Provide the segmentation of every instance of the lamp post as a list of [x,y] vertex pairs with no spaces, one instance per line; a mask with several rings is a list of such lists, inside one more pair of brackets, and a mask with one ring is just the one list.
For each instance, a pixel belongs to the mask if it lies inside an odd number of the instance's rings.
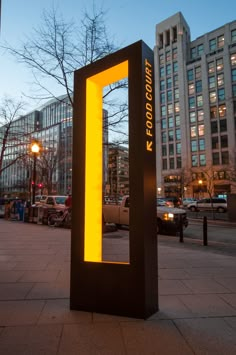
[[33,171],[32,188],[32,204],[35,204],[35,200],[36,182],[36,168],[37,154],[38,154],[40,150],[40,146],[37,142],[33,142],[31,146],[31,151],[33,155]]
[[203,183],[201,179],[199,181],[198,179],[199,189],[199,197],[201,197],[202,187],[202,183]]

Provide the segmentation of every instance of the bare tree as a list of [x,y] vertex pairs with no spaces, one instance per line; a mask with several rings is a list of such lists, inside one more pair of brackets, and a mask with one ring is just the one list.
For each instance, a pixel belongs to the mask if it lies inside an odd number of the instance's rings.
[[26,134],[25,130],[21,127],[18,127],[16,119],[19,117],[22,112],[24,105],[23,101],[15,101],[11,98],[5,97],[0,104],[0,176],[3,171],[8,168],[19,160],[23,158],[26,154],[25,150],[22,149],[22,145],[25,140]]

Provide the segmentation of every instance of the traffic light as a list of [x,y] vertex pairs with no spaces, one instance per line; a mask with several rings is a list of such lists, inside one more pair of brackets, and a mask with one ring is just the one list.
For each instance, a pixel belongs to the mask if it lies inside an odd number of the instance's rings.
[[38,185],[38,189],[39,187],[41,189],[43,186],[42,182],[41,184],[40,182]]

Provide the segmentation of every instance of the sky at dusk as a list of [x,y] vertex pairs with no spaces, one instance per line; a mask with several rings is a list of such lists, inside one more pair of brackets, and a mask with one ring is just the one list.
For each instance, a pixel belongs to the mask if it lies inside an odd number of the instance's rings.
[[[121,0],[117,1],[111,0],[38,0],[2,0],[2,19],[1,24],[0,45],[6,41],[10,44],[17,47],[20,42],[24,42],[26,36],[30,36],[33,28],[38,26],[42,23],[41,18],[43,10],[52,7],[52,3],[63,15],[65,21],[73,19],[78,24],[86,7],[89,12],[94,3],[97,9],[101,8],[106,11],[105,22],[108,32],[113,37],[113,42],[120,47],[124,47],[141,39],[150,47],[153,49],[155,45],[155,28],[156,24],[171,16],[177,12],[181,11],[187,22],[191,31],[191,41],[207,32],[209,32],[229,22],[236,20],[236,0],[161,0],[144,0]],[[9,54],[5,53],[0,48],[0,101],[5,95],[21,99],[23,92],[30,95],[32,78],[29,69],[22,64],[17,63]],[[37,108],[37,102],[29,102],[29,109]],[[56,95],[64,94],[64,92],[56,92]]]

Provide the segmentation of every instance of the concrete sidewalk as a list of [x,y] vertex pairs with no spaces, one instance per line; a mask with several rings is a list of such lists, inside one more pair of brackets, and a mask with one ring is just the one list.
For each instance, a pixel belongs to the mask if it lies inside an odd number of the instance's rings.
[[[72,354],[131,355],[207,354],[236,355],[236,257],[211,252],[211,248],[189,243],[181,243],[173,237],[171,243],[163,242],[159,243],[159,311],[147,320],[143,320],[92,313],[70,311],[69,306],[70,242],[70,230],[4,220],[0,218],[0,355]],[[106,234],[104,238],[104,260],[128,260],[128,231]]]

